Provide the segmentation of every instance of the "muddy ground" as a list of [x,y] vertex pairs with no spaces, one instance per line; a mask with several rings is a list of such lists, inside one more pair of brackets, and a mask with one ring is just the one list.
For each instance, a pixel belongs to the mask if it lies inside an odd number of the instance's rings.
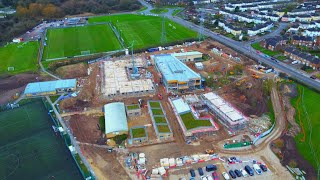
[[281,159],[281,164],[285,166],[286,165],[288,165],[291,160],[293,160],[297,163],[297,167],[301,169],[306,172],[306,179],[311,180],[316,180],[317,178],[317,174],[315,170],[308,161],[303,158],[299,153],[296,148],[296,144],[293,137],[285,135],[281,138],[284,140],[284,146],[281,150],[283,157],[282,161]]
[[8,77],[2,78],[0,80],[0,105],[6,104],[8,102],[14,99],[15,94],[23,92],[25,87],[28,83],[41,81],[50,80],[50,78],[46,76],[40,75],[42,74],[32,73],[27,73],[23,74],[20,74]]
[[87,75],[88,64],[83,63],[79,63],[77,64],[69,65],[60,67],[56,69],[56,72],[59,77],[64,78],[76,78],[88,76]]

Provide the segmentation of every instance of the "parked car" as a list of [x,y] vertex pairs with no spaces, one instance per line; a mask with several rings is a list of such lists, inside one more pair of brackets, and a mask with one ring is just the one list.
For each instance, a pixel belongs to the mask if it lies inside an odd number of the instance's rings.
[[212,176],[214,180],[219,180],[218,174],[215,172],[214,173],[213,171]]
[[212,176],[208,175],[207,178],[207,180],[214,180]]
[[222,174],[225,180],[230,180],[230,176],[225,172],[222,173]]
[[195,177],[196,175],[194,169],[190,169],[190,171],[191,177]]
[[242,173],[238,170],[237,169],[235,170],[234,171],[237,176],[238,177],[242,177]]
[[229,171],[230,176],[234,179],[237,177],[234,171],[232,170]]
[[246,165],[245,168],[246,172],[251,176],[254,176],[254,173],[252,169],[249,165]]
[[248,177],[249,176],[247,172],[245,170],[241,169],[240,170],[240,171],[243,177]]
[[253,164],[253,168],[258,175],[259,175],[263,172],[262,171],[258,164]]
[[217,166],[213,165],[214,164],[210,164],[206,166],[206,171],[208,172],[217,170]]
[[315,79],[318,78],[314,75],[310,76],[311,79]]
[[260,167],[264,173],[265,172],[268,170],[266,166],[262,164],[261,163]]
[[198,171],[200,176],[203,176],[204,174],[203,170],[200,166],[198,169]]

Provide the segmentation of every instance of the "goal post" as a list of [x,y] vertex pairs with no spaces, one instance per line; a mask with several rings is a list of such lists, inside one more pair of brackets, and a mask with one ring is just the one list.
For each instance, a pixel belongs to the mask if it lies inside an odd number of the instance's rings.
[[90,50],[85,50],[87,51],[81,51],[81,55],[89,55],[90,54]]

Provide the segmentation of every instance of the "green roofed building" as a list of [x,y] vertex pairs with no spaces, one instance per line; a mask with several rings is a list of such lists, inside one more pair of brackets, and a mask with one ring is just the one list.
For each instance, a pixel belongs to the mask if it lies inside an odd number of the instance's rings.
[[125,107],[124,103],[120,102],[113,102],[115,103],[111,103],[104,105],[105,123],[105,133],[107,138],[111,138],[115,136],[124,134],[128,134],[128,127],[126,114]]
[[77,86],[77,80],[75,79],[64,79],[66,80],[47,81],[43,82],[39,82],[29,83],[26,87],[24,93],[25,96],[29,97],[36,96],[40,96],[53,95],[66,93],[75,91]]

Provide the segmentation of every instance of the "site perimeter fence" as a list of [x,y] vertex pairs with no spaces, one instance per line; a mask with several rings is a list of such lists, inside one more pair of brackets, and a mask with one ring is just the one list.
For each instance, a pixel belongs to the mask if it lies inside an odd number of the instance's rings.
[[[78,144],[77,143],[74,137],[70,132],[69,130],[66,131],[68,132],[64,134],[60,133],[60,135],[64,140],[67,147],[69,150],[69,146],[73,146],[75,149],[77,153],[74,153],[76,154],[71,153],[72,157],[76,164],[84,179],[89,180],[94,180],[96,179],[93,172],[84,156],[83,156]],[[42,101],[47,110],[49,111],[48,114],[56,127],[63,127],[63,126],[59,120],[56,119],[60,117],[54,117],[51,113],[51,108],[55,108],[56,107],[52,107],[50,103],[42,98]],[[75,156],[78,155],[83,163],[84,163],[85,168],[87,168],[87,171],[84,171]]]
[[308,114],[307,110],[304,103],[304,87],[302,87],[302,98],[301,103],[308,125],[310,132],[309,136],[309,140],[308,144],[311,151],[311,153],[316,163],[317,169],[317,174],[319,180],[320,178],[320,165],[317,155],[316,155],[312,141],[312,126],[311,121]]

